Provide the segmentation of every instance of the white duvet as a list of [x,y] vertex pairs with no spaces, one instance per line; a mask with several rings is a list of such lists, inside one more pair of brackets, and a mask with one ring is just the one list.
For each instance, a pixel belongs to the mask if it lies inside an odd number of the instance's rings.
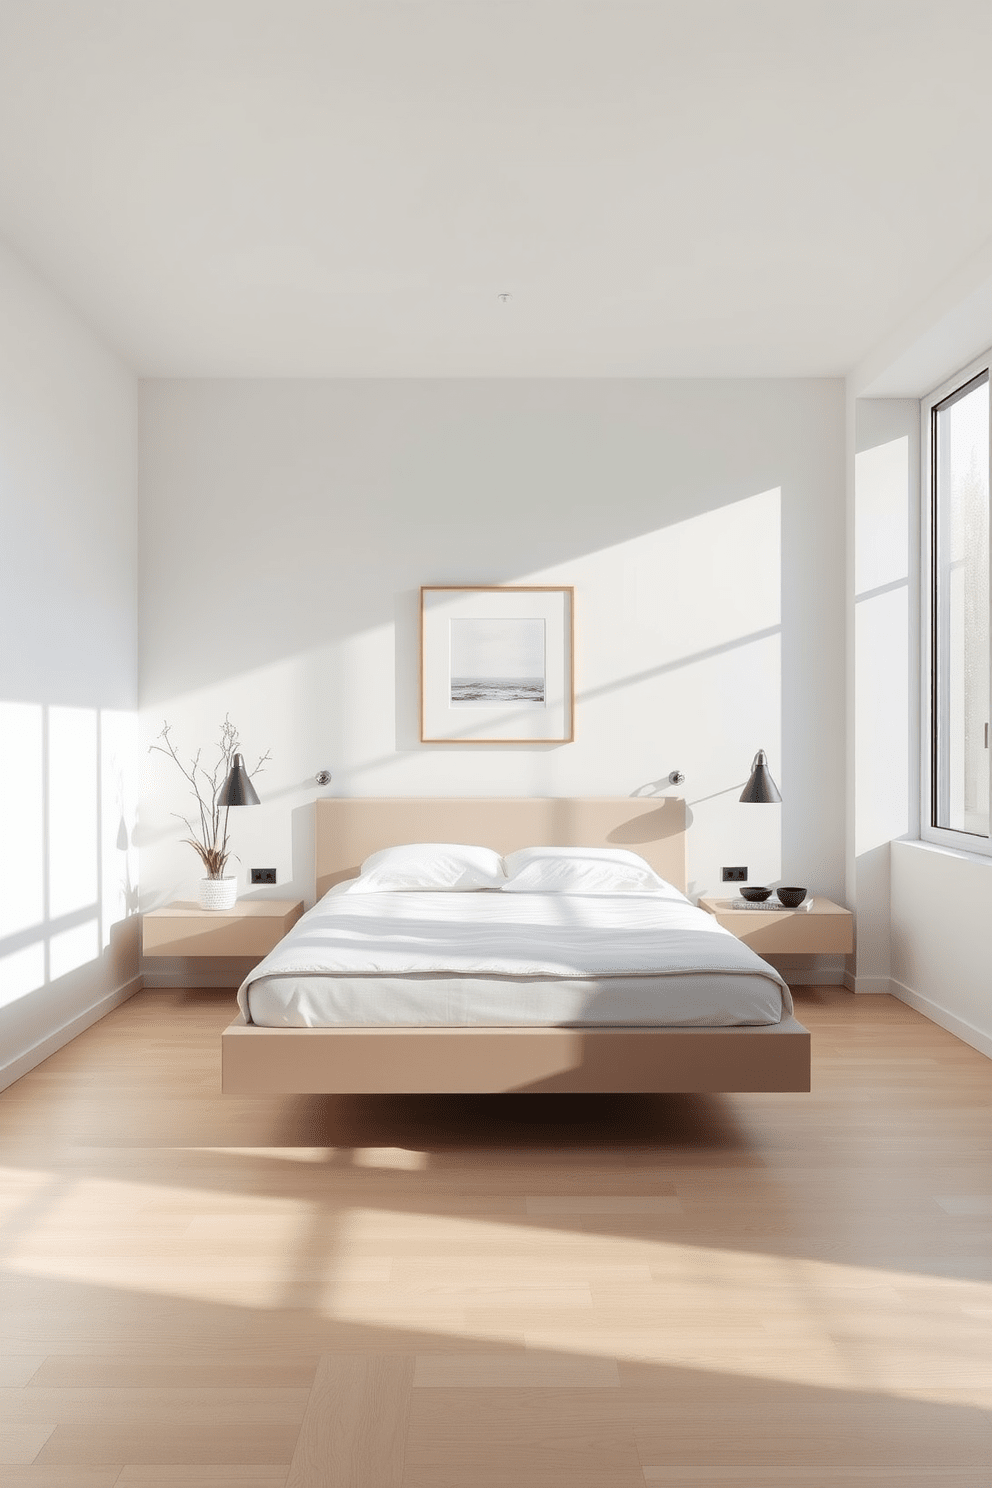
[[[344,883],[331,890],[252,972],[239,991],[239,1005],[248,1019],[251,985],[314,978],[416,978],[453,974],[476,978],[588,980],[602,978],[661,977],[676,980],[743,978],[773,994],[779,1017],[792,1013],[789,990],[775,969],[673,889],[650,894],[607,895],[398,892],[360,895]],[[757,1021],[778,1021],[765,1015]]]

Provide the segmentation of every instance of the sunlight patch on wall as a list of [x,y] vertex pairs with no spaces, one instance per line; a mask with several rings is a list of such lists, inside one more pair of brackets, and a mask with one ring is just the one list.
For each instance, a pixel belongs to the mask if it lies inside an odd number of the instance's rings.
[[49,709],[49,915],[53,919],[96,903],[98,895],[97,825],[98,821],[97,721],[94,709],[53,707]]
[[49,942],[50,979],[54,980],[97,958],[100,950],[98,920],[93,919],[67,930],[51,935]]
[[623,587],[632,600],[632,616],[640,628],[690,654],[698,654],[781,624],[781,489],[773,489],[685,520],[627,545],[633,585]]
[[138,910],[137,853],[132,844],[132,832],[137,812],[135,762],[138,730],[137,717],[133,712],[102,710],[99,719],[100,747],[100,791],[101,811],[100,834],[100,941],[103,949],[109,945],[111,927]]
[[[44,914],[44,820],[43,777],[44,753],[42,707],[37,704],[0,702],[0,787],[4,824],[4,851],[0,856],[0,939],[41,923]],[[4,984],[0,973],[0,988]]]
[[29,993],[45,983],[45,944],[40,940],[19,950],[0,957],[0,1008]]
[[855,852],[858,857],[904,834],[909,828],[909,561],[909,439],[906,435],[855,455],[855,789],[856,793]]
[[132,868],[131,833],[135,815],[133,758],[135,719],[132,713],[3,701],[0,705],[0,795],[4,816],[4,852],[0,858],[0,1007],[96,960],[110,942],[111,927],[137,911],[137,887]]
[[858,597],[884,585],[908,579],[908,535],[909,439],[904,436],[857,453],[855,460],[856,506],[855,515],[855,592]]

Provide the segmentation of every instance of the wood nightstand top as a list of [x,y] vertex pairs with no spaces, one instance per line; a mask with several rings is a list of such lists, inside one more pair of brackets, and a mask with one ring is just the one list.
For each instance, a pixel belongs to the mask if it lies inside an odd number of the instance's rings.
[[853,950],[853,916],[850,911],[821,895],[813,895],[811,909],[768,911],[733,909],[731,899],[706,896],[699,898],[699,907],[716,918],[720,924],[759,953],[848,954]]
[[148,912],[143,916],[142,947],[145,956],[191,956],[262,957],[272,949],[304,912],[302,900],[240,899],[232,909],[220,911],[203,910],[196,903],[177,901]]

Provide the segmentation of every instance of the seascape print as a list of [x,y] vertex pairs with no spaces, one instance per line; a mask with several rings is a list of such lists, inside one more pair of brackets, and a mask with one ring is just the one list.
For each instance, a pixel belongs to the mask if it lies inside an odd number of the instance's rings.
[[545,701],[545,690],[543,678],[465,678],[452,676],[451,681],[451,701],[453,705],[464,704],[498,704],[506,702],[525,702],[543,705]]
[[450,624],[450,702],[452,706],[489,706],[512,703],[544,707],[546,702],[545,622],[543,618],[451,619]]

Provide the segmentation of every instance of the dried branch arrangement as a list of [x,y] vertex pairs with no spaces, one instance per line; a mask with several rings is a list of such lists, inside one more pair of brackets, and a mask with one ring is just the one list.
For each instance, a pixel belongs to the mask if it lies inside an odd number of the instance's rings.
[[[199,856],[209,879],[221,879],[231,852],[228,846],[228,817],[230,808],[221,806],[218,798],[231,769],[234,755],[242,750],[237,729],[226,714],[221,727],[217,759],[211,771],[201,763],[201,749],[190,760],[188,769],[180,757],[171,737],[171,727],[166,720],[156,742],[149,746],[149,751],[162,753],[172,760],[189,784],[198,808],[198,825],[181,813],[171,813],[187,825],[190,835],[186,840]],[[271,758],[271,751],[265,751],[249,774],[249,778],[254,778]]]

